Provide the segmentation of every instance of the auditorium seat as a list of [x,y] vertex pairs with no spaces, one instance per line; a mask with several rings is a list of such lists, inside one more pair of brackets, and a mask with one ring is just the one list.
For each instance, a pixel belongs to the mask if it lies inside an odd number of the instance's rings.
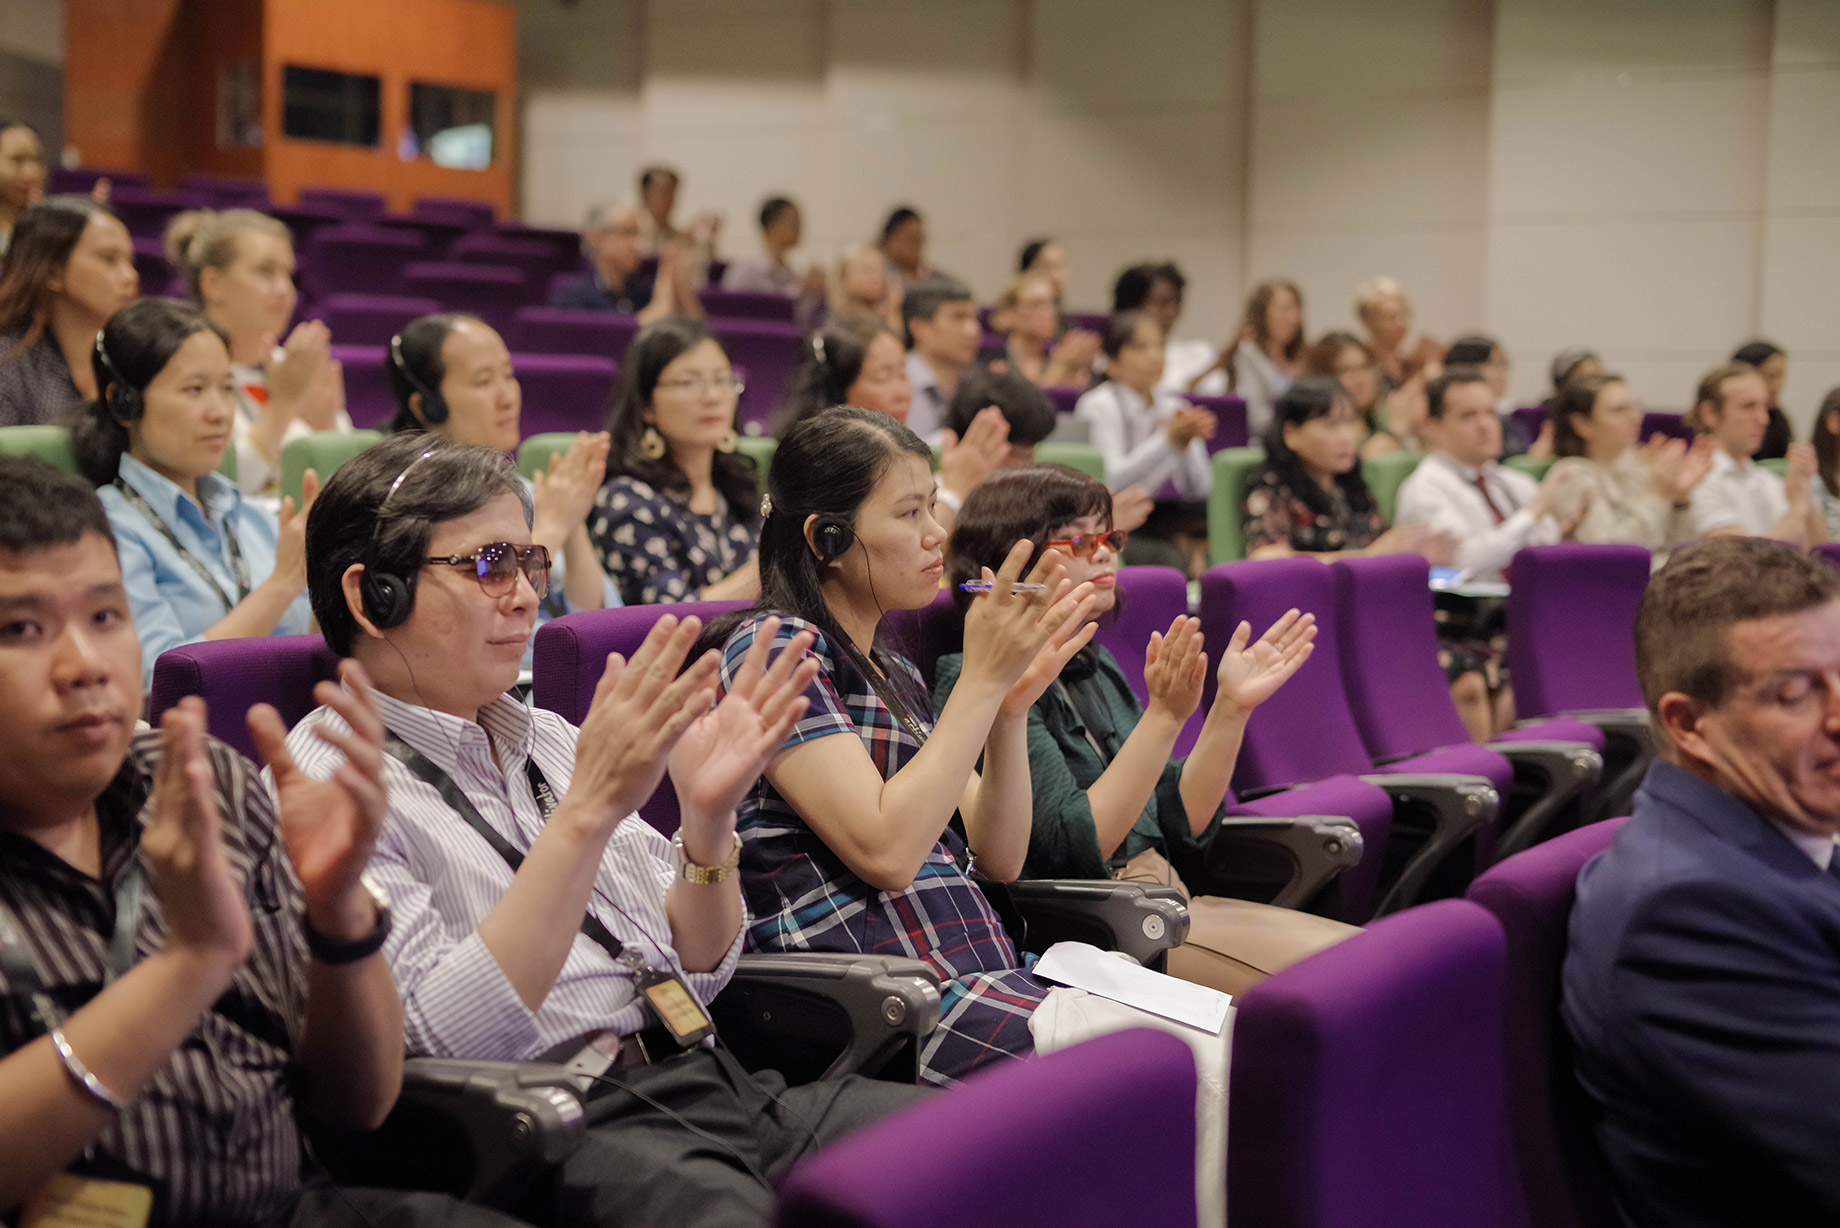
[[[163,242],[156,238],[133,236],[132,241],[133,261],[140,283],[140,291],[143,296],[157,296],[167,294],[179,280],[177,272],[166,256]],[[186,292],[181,282],[180,287],[182,293]]]
[[301,206],[325,207],[352,221],[367,221],[381,218],[387,208],[383,194],[368,191],[331,188],[308,188],[300,191],[298,202]]
[[753,459],[756,465],[759,489],[764,495],[767,491],[770,466],[779,442],[771,435],[753,436],[741,435],[738,439],[736,451]]
[[150,186],[150,176],[146,171],[104,167],[84,166],[68,169],[54,165],[48,167],[47,193],[89,195],[98,179],[109,179],[112,188],[146,188]]
[[1077,469],[1098,481],[1104,481],[1104,461],[1098,450],[1088,443],[1047,440],[1036,445],[1035,458],[1038,464],[1062,464]]
[[1242,448],[1250,443],[1247,406],[1243,398],[1233,394],[1213,396],[1188,393],[1182,395],[1185,401],[1215,414],[1217,421],[1216,433],[1212,439],[1204,441],[1208,452],[1212,454],[1227,448]]
[[293,206],[271,206],[263,211],[288,226],[293,237],[297,260],[297,273],[304,274],[308,250],[312,236],[322,229],[341,224],[345,221],[343,214],[326,206],[297,205]]
[[518,268],[493,265],[419,261],[406,264],[401,272],[401,293],[434,299],[442,304],[445,309],[475,315],[503,334],[510,330],[516,309],[527,304],[529,285],[526,275]]
[[1228,1224],[1318,1228],[1524,1228],[1503,1088],[1504,937],[1491,913],[1468,900],[1442,900],[1387,917],[1360,934],[1269,977],[1237,998],[1232,1043],[1227,1171]]
[[[1101,620],[1092,642],[1107,649],[1117,662],[1141,705],[1149,702],[1145,681],[1145,654],[1152,633],[1166,633],[1175,618],[1190,613],[1188,580],[1178,568],[1159,566],[1122,566],[1117,571],[1115,614]],[[1199,707],[1185,725],[1174,746],[1173,755],[1186,756],[1193,745],[1207,714],[1205,707]],[[1209,669],[1218,668],[1219,648],[1209,644]]]
[[1560,1016],[1561,976],[1577,879],[1586,862],[1609,846],[1625,819],[1617,817],[1559,836],[1497,865],[1472,884],[1467,895],[1495,915],[1506,935],[1504,1063],[1508,1117],[1528,1219],[1542,1228],[1620,1228],[1622,1222],[1612,1202],[1607,1166],[1593,1136],[1596,1111],[1574,1074],[1574,1046]]
[[1833,566],[1840,567],[1840,542],[1828,542],[1818,544],[1812,548],[1813,555],[1824,560]]
[[[1342,559],[1333,563],[1336,631],[1342,676],[1350,709],[1368,752],[1380,763],[1445,748],[1472,745],[1452,700],[1446,676],[1439,662],[1435,606],[1429,586],[1429,566],[1421,556],[1398,554],[1369,558]],[[1512,794],[1504,799],[1505,820],[1493,856],[1506,858],[1543,838],[1560,815],[1576,813],[1601,774],[1604,734],[1586,722],[1554,718],[1516,731],[1519,737],[1488,742],[1488,749],[1508,759],[1514,768]]]
[[381,345],[369,346],[339,344],[336,335],[329,355],[342,363],[347,415],[358,428],[380,428],[395,415],[397,407],[387,376],[387,348]]
[[543,241],[512,239],[488,231],[466,234],[457,239],[447,251],[446,259],[450,262],[466,264],[483,264],[517,268],[525,274],[528,287],[544,287],[552,274],[558,270],[558,262],[553,248]]
[[1212,455],[1212,482],[1208,503],[1208,552],[1210,566],[1244,559],[1246,554],[1244,535],[1243,502],[1245,481],[1252,471],[1264,463],[1265,453],[1261,447],[1223,448]]
[[1368,458],[1361,462],[1363,476],[1387,524],[1391,525],[1395,516],[1398,494],[1403,483],[1423,458],[1423,454],[1401,451]]
[[308,245],[308,285],[316,300],[340,293],[399,295],[402,269],[411,261],[423,259],[427,251],[426,241],[421,235],[368,225],[345,224],[316,230]]
[[430,259],[435,259],[450,248],[452,244],[472,231],[470,225],[410,214],[386,214],[374,220],[380,227],[401,232],[420,234],[425,240]]
[[1181,1039],[1153,1029],[1130,1029],[1094,1039],[1031,1061],[1004,1063],[958,1088],[852,1134],[795,1167],[780,1190],[779,1228],[933,1228],[944,1223],[1000,1224],[1007,1228],[1062,1228],[1067,1225],[1141,1225],[1145,1228],[1192,1228],[1196,1223],[1196,1076],[1193,1055]]
[[161,240],[170,220],[180,212],[190,209],[211,207],[209,198],[199,194],[167,192],[149,188],[123,186],[112,190],[109,205],[132,236]]
[[384,436],[375,430],[355,429],[348,432],[315,432],[289,440],[281,450],[279,483],[281,495],[293,499],[297,507],[300,503],[305,470],[314,469],[322,488],[341,465],[381,441]]
[[66,473],[77,474],[78,470],[70,448],[68,431],[64,426],[56,424],[0,426],[0,455],[35,457]]
[[790,323],[794,321],[795,298],[789,295],[767,292],[729,290],[712,287],[700,291],[698,296],[705,313],[718,328],[721,321],[734,319],[779,321]]
[[494,209],[491,203],[474,199],[434,196],[417,196],[410,216],[420,220],[428,220],[463,226],[469,231],[490,228],[494,223]]
[[1644,412],[1640,438],[1645,442],[1654,435],[1659,434],[1691,444],[1698,434],[1681,413],[1673,411],[1650,410]]
[[1543,404],[1516,407],[1509,416],[1519,427],[1524,434],[1526,440],[1530,442],[1537,438],[1547,419],[1547,414]]
[[414,319],[442,311],[442,304],[431,298],[388,295],[335,294],[317,303],[310,314],[326,324],[334,340],[343,345],[387,346],[393,336]]
[[532,306],[516,310],[507,340],[514,353],[582,354],[602,356],[619,361],[640,329],[636,317],[612,312]]
[[209,198],[216,209],[243,208],[266,211],[271,204],[269,189],[266,181],[258,177],[209,174],[187,174],[178,180],[178,189],[183,192],[195,193]]
[[737,420],[738,429],[745,430],[751,424],[758,424],[761,433],[770,433],[770,424],[803,351],[800,330],[790,322],[763,320],[711,320],[711,328],[721,342],[731,364],[747,370],[746,386],[740,398]]
[[1041,389],[1053,405],[1058,414],[1072,415],[1080,398],[1086,390],[1078,387],[1043,385]]
[[543,242],[550,246],[556,257],[557,267],[578,270],[585,269],[581,248],[581,237],[578,231],[533,225],[521,220],[500,220],[491,228],[491,232],[508,239]]
[[1067,317],[1072,327],[1078,328],[1097,333],[1102,335],[1110,317],[1106,312],[1068,312]]
[[531,435],[562,431],[599,431],[605,429],[608,402],[616,381],[617,365],[612,359],[588,355],[514,354],[513,366],[521,388],[520,434]]

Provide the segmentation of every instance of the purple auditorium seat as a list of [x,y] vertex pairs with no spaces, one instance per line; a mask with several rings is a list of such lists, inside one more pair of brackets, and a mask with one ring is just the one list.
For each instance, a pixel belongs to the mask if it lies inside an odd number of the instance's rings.
[[557,258],[557,267],[572,269],[585,268],[582,262],[581,236],[579,232],[567,229],[536,226],[517,220],[498,221],[492,228],[492,232],[503,238],[526,241],[540,241],[549,245]]
[[1640,546],[1567,543],[1520,550],[1506,571],[1511,590],[1507,606],[1508,663],[1521,716],[1572,716],[1599,727],[1606,735],[1604,779],[1593,814],[1597,819],[1625,813],[1653,754],[1653,742],[1635,669],[1633,627],[1651,569],[1651,552]]
[[411,261],[422,259],[426,252],[426,241],[419,235],[367,225],[343,225],[318,229],[308,244],[308,263],[311,271],[310,286],[317,300],[341,293],[398,295],[402,270]]
[[[1192,1055],[1183,1041],[1159,1030],[1135,1029],[1106,1035],[1030,1061],[1003,1064],[951,1091],[868,1127],[795,1167],[780,1191],[778,1228],[930,1228],[943,1223],[976,1223],[1018,1228],[1127,1224],[1173,1228],[1196,1225],[1194,1100],[1197,1085]],[[1043,1157],[1051,1157],[1051,1172],[1042,1170]]]
[[[1368,750],[1379,762],[1471,743],[1454,705],[1438,657],[1436,618],[1426,559],[1416,555],[1392,555],[1335,561],[1336,631],[1348,704]],[[1555,717],[1524,733],[1544,733],[1544,739],[1525,738],[1489,743],[1488,749],[1507,758],[1514,768],[1514,783],[1495,856],[1508,857],[1541,839],[1557,816],[1582,798],[1601,773],[1604,735],[1584,722]]]
[[1528,1218],[1542,1228],[1620,1228],[1621,1220],[1614,1207],[1606,1164],[1594,1141],[1595,1109],[1574,1075],[1574,1048],[1560,1017],[1561,977],[1576,882],[1585,863],[1609,846],[1625,818],[1614,818],[1568,833],[1502,862],[1472,883],[1467,896],[1493,913],[1506,934],[1504,1061],[1508,1117]]
[[177,277],[177,272],[165,255],[163,242],[156,238],[135,236],[131,239],[134,265],[139,278],[142,295],[157,295],[165,293]]
[[[578,726],[585,720],[609,654],[617,652],[629,660],[658,619],[669,613],[680,618],[695,615],[707,624],[721,615],[749,608],[749,601],[666,603],[615,608],[564,615],[539,627],[533,649],[533,701]],[[680,822],[678,800],[668,774],[638,813],[665,836],[675,832]]]
[[395,414],[397,407],[386,373],[387,349],[381,345],[348,345],[335,343],[330,348],[330,356],[341,361],[347,412],[356,428],[379,429]]
[[1059,414],[1072,414],[1080,397],[1084,394],[1084,389],[1066,386],[1043,386],[1042,391],[1046,394]]
[[1503,1090],[1504,937],[1488,911],[1466,900],[1443,900],[1408,910],[1268,978],[1237,998],[1232,1044],[1227,1172],[1229,1224],[1307,1228],[1524,1228]]
[[161,240],[171,218],[186,210],[210,207],[210,199],[199,194],[166,192],[147,188],[122,187],[112,191],[109,206],[119,218],[132,236]]
[[527,303],[528,279],[520,269],[500,266],[437,262],[413,262],[404,266],[400,280],[401,293],[435,299],[447,310],[477,315],[502,334],[509,331],[516,310]]
[[97,180],[107,178],[113,188],[149,188],[151,179],[147,172],[117,168],[83,167],[68,169],[56,166],[49,168],[48,192],[52,194],[76,194],[87,195],[92,191]]
[[1836,567],[1840,567],[1840,543],[1829,542],[1819,544],[1813,547],[1812,553],[1817,557]]
[[459,237],[448,250],[446,258],[450,262],[470,264],[486,264],[517,268],[524,272],[531,287],[546,286],[549,277],[559,269],[557,258],[551,246],[539,240],[522,240],[505,238],[491,232],[476,232]]
[[[1101,624],[1092,641],[1106,648],[1113,655],[1142,706],[1148,699],[1144,676],[1146,651],[1152,632],[1166,632],[1175,618],[1189,612],[1187,579],[1180,570],[1170,567],[1136,566],[1119,568],[1117,585],[1118,603],[1115,615]],[[1172,752],[1178,756],[1187,756],[1205,719],[1206,709],[1201,706],[1185,725]],[[1218,666],[1218,650],[1210,647],[1210,669]]]
[[962,651],[963,624],[950,591],[942,588],[928,606],[918,610],[889,611],[877,632],[877,646],[907,658],[919,669],[930,691],[936,681],[936,666],[940,657]]
[[349,221],[360,222],[380,218],[386,210],[386,203],[382,193],[332,188],[306,188],[299,193],[298,202],[301,206],[321,206],[334,210]]
[[422,235],[431,255],[444,252],[456,241],[471,232],[471,228],[465,225],[411,215],[387,214],[376,219],[374,223],[386,229]]
[[636,317],[612,312],[530,306],[516,310],[508,343],[514,352],[533,353],[588,354],[620,360],[640,328]]
[[246,208],[266,211],[271,202],[267,182],[258,177],[206,174],[187,174],[178,181],[179,191],[196,193],[209,197],[218,209]]
[[797,325],[787,322],[760,320],[711,320],[711,327],[721,342],[731,363],[747,369],[748,377],[738,410],[738,427],[753,423],[767,430],[804,348]]
[[206,701],[208,732],[260,765],[260,761],[245,719],[249,709],[260,702],[274,705],[289,728],[318,706],[311,693],[316,682],[336,678],[338,659],[319,634],[200,641],[170,649],[156,660],[149,701],[149,719],[157,727],[162,713],[188,695],[199,695]]
[[1102,334],[1110,317],[1106,312],[1068,312],[1067,317],[1072,326],[1096,333]]
[[298,260],[302,262],[301,269],[304,275],[305,268],[304,264],[312,237],[321,230],[344,223],[343,215],[332,209],[322,206],[297,205],[289,207],[271,207],[263,211],[289,227],[293,236]]
[[1249,441],[1248,410],[1244,399],[1234,394],[1212,396],[1186,393],[1184,399],[1195,406],[1208,410],[1216,415],[1217,425],[1215,436],[1206,442],[1207,451],[1211,454],[1227,447],[1246,447]]
[[597,356],[579,355],[517,354],[512,361],[521,389],[520,435],[525,436],[550,432],[598,431],[605,426],[608,403],[618,369],[613,360]]
[[[1313,655],[1277,693],[1258,708],[1247,725],[1234,778],[1234,789],[1242,796],[1343,775],[1357,775],[1387,791],[1395,801],[1394,824],[1381,871],[1386,887],[1377,911],[1387,914],[1414,902],[1428,888],[1448,885],[1448,876],[1463,877],[1477,854],[1492,847],[1499,802],[1512,786],[1513,769],[1505,758],[1473,743],[1376,766],[1349,711],[1338,653],[1333,576],[1328,566],[1307,556],[1226,564],[1209,570],[1202,579],[1201,625],[1209,643],[1224,644],[1240,620],[1249,621],[1256,636],[1292,607],[1315,614],[1318,628]],[[1441,870],[1446,878],[1434,885],[1433,874]],[[1208,677],[1208,702],[1216,688]]]
[[699,298],[707,316],[718,325],[724,321],[736,319],[781,321],[790,323],[794,321],[795,298],[789,295],[767,292],[729,290],[712,287],[699,292]]
[[421,316],[439,312],[442,306],[433,299],[425,298],[379,295],[336,294],[316,304],[313,315],[327,324],[334,339],[342,345],[387,346],[392,337],[411,321]]
[[1546,421],[1547,416],[1543,405],[1538,404],[1529,406],[1520,406],[1513,410],[1510,416],[1520,426],[1529,442],[1537,438]]
[[1670,411],[1651,411],[1644,412],[1640,438],[1645,442],[1654,435],[1659,434],[1691,444],[1698,434],[1681,413]]
[[471,199],[433,196],[417,196],[410,216],[415,218],[462,226],[468,230],[489,229],[494,223],[494,206],[489,202]]

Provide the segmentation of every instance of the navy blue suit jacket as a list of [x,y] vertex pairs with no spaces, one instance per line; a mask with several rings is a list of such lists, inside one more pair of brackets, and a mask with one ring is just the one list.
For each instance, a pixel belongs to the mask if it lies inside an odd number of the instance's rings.
[[591,270],[556,285],[550,306],[561,308],[614,311],[625,314],[636,314],[650,304],[655,290],[654,274],[642,268],[628,279],[622,291],[615,292]]
[[1579,1079],[1604,1112],[1598,1134],[1617,1179],[1619,1201],[1632,1223],[1647,1227],[1840,1224],[1840,878],[1825,870],[1748,806],[1678,767],[1657,761],[1636,796],[1632,819],[1580,875],[1564,969],[1563,1014],[1578,1048]]

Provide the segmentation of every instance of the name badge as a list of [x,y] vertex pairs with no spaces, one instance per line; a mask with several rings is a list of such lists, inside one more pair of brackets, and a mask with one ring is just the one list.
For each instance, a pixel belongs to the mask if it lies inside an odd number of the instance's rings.
[[21,1228],[145,1228],[151,1216],[154,1197],[153,1190],[143,1185],[64,1173],[53,1177],[30,1196],[24,1206],[20,1222]]

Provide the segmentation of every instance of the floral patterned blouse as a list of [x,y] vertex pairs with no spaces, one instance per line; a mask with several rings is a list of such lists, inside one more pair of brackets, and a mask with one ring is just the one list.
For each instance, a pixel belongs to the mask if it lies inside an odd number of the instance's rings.
[[1270,467],[1261,467],[1248,477],[1242,502],[1243,530],[1247,554],[1270,545],[1286,545],[1299,553],[1327,553],[1366,548],[1388,528],[1377,506],[1370,500],[1365,507],[1356,508],[1338,483],[1328,493],[1331,506],[1329,513],[1317,512]]
[[618,475],[602,485],[588,521],[589,533],[604,569],[627,605],[696,600],[699,590],[733,573],[752,558],[757,546],[757,525],[738,516],[726,500],[718,499],[718,509],[712,516],[694,513],[681,493],[658,491],[644,480]]

